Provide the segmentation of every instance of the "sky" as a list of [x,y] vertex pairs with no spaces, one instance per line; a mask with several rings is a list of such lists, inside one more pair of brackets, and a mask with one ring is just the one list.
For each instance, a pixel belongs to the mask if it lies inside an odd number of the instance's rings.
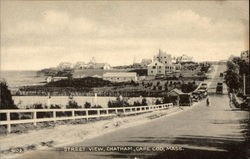
[[160,48],[173,56],[180,56],[184,54],[195,57],[193,58],[198,61],[213,60],[222,60],[226,59],[231,55],[239,56],[241,51],[249,49],[249,1],[168,1],[56,1],[11,1],[1,0],[1,66],[0,70],[38,70],[44,68],[53,67],[57,66],[60,62],[69,62],[74,63],[80,61],[88,62],[93,57],[99,62],[106,62],[114,66],[131,64],[137,62],[144,58],[153,58]]

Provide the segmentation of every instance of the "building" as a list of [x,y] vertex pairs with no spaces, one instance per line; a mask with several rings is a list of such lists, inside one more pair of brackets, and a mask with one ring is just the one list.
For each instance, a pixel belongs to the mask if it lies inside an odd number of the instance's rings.
[[79,69],[77,70],[83,69],[87,67],[87,63],[86,65],[85,62],[78,62],[74,65],[74,69]]
[[62,62],[56,67],[61,70],[68,69],[72,69],[73,67],[72,63],[66,62]]
[[50,76],[46,78],[46,82],[48,83],[57,81],[65,79],[68,79],[68,77],[54,77]]
[[166,53],[167,52],[163,52],[160,48],[159,51],[159,53],[158,54],[154,56],[154,61],[158,61],[162,63],[163,64],[167,65],[171,65],[172,63],[172,56],[171,55]]
[[241,59],[248,63],[249,63],[249,50],[245,50],[247,51],[242,51],[241,54]]
[[111,66],[107,63],[95,63],[93,66],[94,69],[98,69],[109,70],[111,69]]
[[176,89],[173,89],[167,93],[167,95],[172,103],[175,105],[179,105],[180,95],[184,94],[181,90],[174,88]]
[[104,73],[103,76],[103,80],[106,80],[114,82],[125,82],[132,81],[136,82],[137,80],[137,74],[134,72],[106,72],[108,73]]
[[182,68],[181,64],[180,64],[176,63],[178,64],[173,64],[175,68],[174,72],[175,71],[176,72],[180,72]]
[[[176,67],[175,64],[171,63],[173,62],[173,59],[171,55],[164,52],[160,49],[159,50],[158,54],[154,56],[154,61],[149,64],[147,68],[148,68],[148,75],[150,76],[161,75],[165,75],[169,73],[175,72],[176,71]],[[179,64],[177,67],[178,70],[180,70]]]
[[148,76],[154,76],[158,74],[166,75],[165,74],[165,65],[160,62],[155,60],[156,61],[154,61],[150,64],[149,64],[147,68]]
[[193,59],[193,57],[185,55],[186,54],[181,55],[183,56],[177,57],[176,62],[179,63],[191,62],[195,61]]
[[165,74],[175,72],[175,66],[172,64],[166,64],[165,67]]
[[140,62],[141,67],[146,68],[147,68],[148,65],[152,63],[152,59],[142,59],[141,64]]

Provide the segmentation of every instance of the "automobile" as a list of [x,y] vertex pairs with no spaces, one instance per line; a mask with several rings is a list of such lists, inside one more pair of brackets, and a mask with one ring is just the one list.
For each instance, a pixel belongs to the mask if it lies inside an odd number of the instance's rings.
[[223,83],[219,82],[217,83],[216,92],[218,94],[223,94]]
[[205,89],[206,90],[208,86],[207,87],[207,83],[202,83],[200,87],[201,89]]
[[161,74],[157,74],[155,77],[155,79],[164,79],[165,76]]
[[199,97],[197,96],[192,96],[192,101],[194,102],[198,102],[199,101]]
[[204,89],[198,89],[198,91],[200,94],[201,98],[203,98],[207,97],[207,91]]
[[202,92],[201,92],[197,90],[197,91],[192,92],[192,96],[198,99],[199,100],[200,100],[204,97],[202,97]]

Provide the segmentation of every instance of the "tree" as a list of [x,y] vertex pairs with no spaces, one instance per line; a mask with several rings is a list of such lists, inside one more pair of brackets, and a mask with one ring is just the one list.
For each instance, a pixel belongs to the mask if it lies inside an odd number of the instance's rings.
[[0,84],[0,93],[1,97],[0,104],[0,109],[17,109],[19,108],[15,105],[13,100],[12,97],[10,90],[9,90],[7,85],[5,81],[1,81]]
[[238,91],[238,88],[239,90],[241,84],[240,81],[239,70],[239,66],[232,61],[228,61],[227,64],[227,69],[225,77],[225,81],[228,87],[229,87],[229,91],[232,92]]
[[143,98],[142,101],[141,105],[143,106],[147,106],[147,102],[146,98]]
[[[1,97],[0,102],[0,109],[17,109],[19,108],[15,105],[13,100],[12,97],[10,90],[9,90],[7,85],[5,81],[0,81],[0,93]],[[11,113],[10,116],[11,120],[15,120],[19,118],[19,115],[16,113]],[[6,115],[0,115],[0,120],[6,120]]]
[[168,91],[168,83],[167,81],[164,85],[166,91],[167,89]]
[[155,103],[157,105],[161,104],[161,102],[158,98]]
[[160,81],[158,81],[157,84],[158,87],[160,85]]

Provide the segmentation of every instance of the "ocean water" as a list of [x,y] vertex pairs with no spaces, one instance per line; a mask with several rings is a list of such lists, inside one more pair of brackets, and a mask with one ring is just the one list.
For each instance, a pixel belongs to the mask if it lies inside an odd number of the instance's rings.
[[4,79],[7,83],[10,89],[15,88],[17,88],[21,86],[32,85],[40,85],[45,84],[42,82],[45,82],[45,77],[43,76],[37,76],[36,71],[0,71],[0,79]]

